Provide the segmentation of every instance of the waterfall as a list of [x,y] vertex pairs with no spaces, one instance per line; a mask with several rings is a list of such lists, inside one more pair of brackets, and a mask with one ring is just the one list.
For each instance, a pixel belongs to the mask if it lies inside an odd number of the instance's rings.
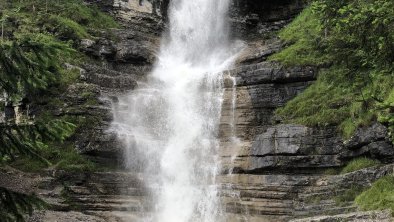
[[152,214],[147,214],[143,221],[166,222],[220,222],[221,210],[216,181],[216,177],[221,169],[218,156],[218,130],[221,111],[223,90],[223,80],[222,71],[229,68],[234,60],[238,47],[232,47],[229,41],[229,31],[227,16],[230,0],[172,0],[169,7],[169,29],[162,41],[162,45],[153,71],[148,77],[148,81],[119,100],[120,105],[126,107],[121,111],[115,113],[114,127],[119,137],[124,143],[126,148],[125,153],[126,164],[130,171],[143,173],[150,176],[145,181],[146,185],[150,190],[154,205]]

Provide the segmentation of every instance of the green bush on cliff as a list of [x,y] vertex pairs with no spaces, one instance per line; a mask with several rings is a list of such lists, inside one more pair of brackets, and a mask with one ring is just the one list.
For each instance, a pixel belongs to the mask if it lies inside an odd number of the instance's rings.
[[356,197],[355,202],[362,210],[381,210],[390,209],[394,213],[394,176],[387,176],[380,179],[373,183],[371,187]]
[[312,86],[282,108],[276,113],[283,118],[285,122],[293,122],[313,126],[322,126],[333,125],[338,126],[345,137],[351,136],[357,127],[370,124],[370,122],[378,120],[389,126],[390,130],[394,130],[392,91],[394,87],[394,2],[390,0],[362,1],[354,0],[349,1],[319,0],[313,2],[290,25],[280,32],[280,37],[289,45],[284,50],[272,56],[271,60],[278,61],[288,66],[299,65],[311,65],[320,67],[319,78]]

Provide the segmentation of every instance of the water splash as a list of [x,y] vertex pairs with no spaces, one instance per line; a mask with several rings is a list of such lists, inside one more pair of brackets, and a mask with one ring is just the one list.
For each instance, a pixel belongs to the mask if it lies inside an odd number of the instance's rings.
[[135,90],[128,95],[120,99],[120,104],[125,106],[124,111],[118,111],[115,116],[114,126],[120,138],[124,141],[126,148],[126,163],[129,170],[141,172],[151,176],[147,184],[151,189],[155,204],[153,216],[146,217],[144,221],[177,222],[216,222],[221,221],[220,217],[221,211],[216,182],[216,177],[220,170],[219,158],[217,153],[219,144],[217,137],[221,111],[223,90],[223,77],[221,72],[230,67],[236,55],[237,47],[231,47],[228,39],[229,33],[227,21],[227,15],[230,0],[171,0],[169,12],[169,28],[168,37],[163,40],[157,63],[146,85]]

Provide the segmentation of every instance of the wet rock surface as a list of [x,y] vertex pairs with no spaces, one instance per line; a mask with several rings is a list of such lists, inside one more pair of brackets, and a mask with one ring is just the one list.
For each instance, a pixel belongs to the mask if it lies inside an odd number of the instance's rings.
[[[277,63],[267,61],[268,57],[283,47],[274,33],[288,23],[303,7],[302,1],[283,1],[233,0],[231,14],[233,37],[244,41],[245,46],[234,68],[225,72],[225,88],[220,129],[220,153],[223,173],[219,179],[221,188],[220,193],[225,208],[227,221],[357,221],[392,221],[386,212],[361,212],[350,202],[339,205],[332,199],[355,185],[366,187],[379,178],[393,173],[394,148],[387,138],[387,130],[382,124],[375,124],[358,130],[351,139],[344,141],[338,134],[335,127],[313,128],[300,125],[284,124],[273,112],[306,89],[317,78],[317,70],[313,67],[284,67]],[[112,119],[112,107],[118,105],[118,97],[140,85],[152,68],[159,45],[161,33],[165,30],[167,0],[146,1],[128,0],[105,0],[101,1],[90,1],[117,18],[123,27],[94,40],[86,39],[81,42],[81,50],[91,57],[92,62],[80,67],[80,83],[70,86],[65,97],[65,104],[56,111],[59,116],[66,115],[93,118],[74,138],[77,150],[102,164],[118,161],[122,151],[122,144],[116,140],[116,135],[109,130]],[[37,193],[53,206],[52,210],[36,212],[29,221],[134,221],[151,212],[153,204],[143,182],[150,176],[134,173],[114,172],[71,174],[60,172],[49,172],[44,175],[25,176],[10,170],[10,174],[19,176],[1,182],[16,181],[21,185],[21,178],[35,182],[28,188],[14,188]],[[366,156],[380,160],[386,164],[342,175],[323,175],[325,169],[343,167],[349,160],[361,156]],[[9,173],[0,171],[1,177],[5,179]]]
[[41,222],[52,221],[65,222],[74,221],[72,222],[87,221],[97,222],[106,221],[114,222],[127,221],[131,218],[138,218],[140,213],[148,211],[147,207],[149,199],[143,186],[143,179],[140,174],[136,174],[117,172],[86,173],[69,173],[58,171],[48,171],[46,175],[41,175],[40,179],[36,184],[35,192],[50,205],[50,210],[37,211],[30,217],[28,221],[33,222]]
[[[339,204],[334,199],[353,187],[368,187],[375,181],[383,176],[392,174],[393,165],[384,165],[380,167],[374,167],[343,175],[325,175],[326,169],[338,169],[353,159],[362,156],[378,159],[385,164],[393,162],[393,145],[388,139],[387,129],[383,125],[376,123],[371,126],[361,128],[348,140],[343,140],[334,126],[315,128],[291,124],[284,124],[273,112],[303,91],[317,78],[317,69],[313,67],[285,67],[267,60],[270,55],[278,51],[283,47],[280,42],[270,31],[279,29],[302,7],[300,2],[287,3],[287,6],[280,5],[287,1],[279,1],[275,3],[250,1],[237,1],[239,8],[234,12],[235,18],[243,13],[248,12],[242,21],[236,20],[239,35],[243,28],[249,34],[242,34],[241,39],[246,40],[246,45],[237,62],[237,68],[226,72],[224,99],[220,131],[221,146],[220,151],[223,175],[220,180],[223,184],[222,190],[223,200],[226,204],[226,210],[232,217],[231,221],[288,221],[297,218],[307,218],[299,221],[392,221],[391,215],[386,212],[359,212],[357,208],[351,201]],[[255,11],[262,8],[246,8],[265,5],[273,10],[280,8],[285,15],[280,13],[263,15]],[[258,34],[262,30],[266,31],[264,35]],[[253,28],[248,28],[248,24],[254,24]]]

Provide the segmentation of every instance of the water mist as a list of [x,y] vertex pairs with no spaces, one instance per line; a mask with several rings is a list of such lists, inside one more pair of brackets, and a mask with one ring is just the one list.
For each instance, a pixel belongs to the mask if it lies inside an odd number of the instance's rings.
[[162,41],[162,45],[153,72],[149,75],[147,83],[143,84],[137,89],[120,99],[120,103],[127,106],[127,112],[120,112],[115,115],[114,127],[125,145],[126,149],[125,156],[128,169],[134,172],[140,172],[150,177],[145,182],[151,193],[154,205],[151,214],[145,217],[143,221],[166,222],[220,222],[221,210],[216,181],[220,168],[218,153],[218,130],[221,112],[223,89],[223,80],[222,71],[229,68],[234,60],[235,54],[228,40],[229,33],[227,21],[227,16],[230,0],[172,0],[169,7],[169,29]]

